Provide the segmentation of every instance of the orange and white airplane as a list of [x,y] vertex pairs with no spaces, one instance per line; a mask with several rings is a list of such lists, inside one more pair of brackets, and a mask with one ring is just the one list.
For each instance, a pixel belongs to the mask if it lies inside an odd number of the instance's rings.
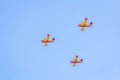
[[83,61],[83,59],[80,59],[80,61],[78,61],[78,56],[77,56],[71,61],[70,62],[74,65],[72,66],[76,66],[76,64],[84,62]]
[[47,34],[46,38],[40,42],[43,42],[45,46],[47,46],[49,42],[50,43],[55,41],[55,38],[52,38],[52,40],[50,40],[50,34]]
[[85,18],[83,22],[77,26],[81,27],[81,31],[84,31],[85,27],[92,27],[92,24],[94,23],[90,22],[90,24],[87,24],[88,18]]

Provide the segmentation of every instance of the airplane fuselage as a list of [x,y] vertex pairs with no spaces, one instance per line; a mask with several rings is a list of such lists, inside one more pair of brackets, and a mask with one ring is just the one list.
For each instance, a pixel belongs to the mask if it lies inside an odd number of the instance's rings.
[[86,24],[79,24],[80,27],[86,27]]
[[43,43],[48,43],[50,41],[48,40],[42,40]]
[[77,63],[78,61],[78,57],[76,57],[73,61],[73,63]]

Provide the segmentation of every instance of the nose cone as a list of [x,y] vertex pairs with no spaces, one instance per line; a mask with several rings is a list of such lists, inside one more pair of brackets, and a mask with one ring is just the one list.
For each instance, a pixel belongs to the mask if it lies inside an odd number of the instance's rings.
[[44,42],[44,40],[41,40],[41,42]]
[[77,25],[80,27],[81,27],[81,24]]

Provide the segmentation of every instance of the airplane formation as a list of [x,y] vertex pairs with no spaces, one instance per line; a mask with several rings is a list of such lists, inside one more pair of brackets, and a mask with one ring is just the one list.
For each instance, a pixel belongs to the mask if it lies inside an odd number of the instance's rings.
[[[85,31],[83,30],[87,27],[92,27],[93,23],[93,22],[88,23],[90,24],[87,23],[88,19],[89,18],[85,18],[84,21],[77,25],[80,27],[81,27],[81,31]],[[46,38],[40,41],[45,44],[44,45],[44,46],[48,46],[48,43],[54,43],[55,42],[55,38],[50,39],[50,34],[46,34],[48,35],[45,37]],[[76,55],[74,59],[71,61],[69,62],[72,63],[73,66],[77,66],[75,65],[77,64],[83,63],[83,61],[82,57],[79,61],[78,59],[78,55]]]

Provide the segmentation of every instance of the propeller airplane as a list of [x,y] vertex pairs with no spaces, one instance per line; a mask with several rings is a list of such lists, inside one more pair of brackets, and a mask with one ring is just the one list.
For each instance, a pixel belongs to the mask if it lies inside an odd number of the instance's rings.
[[76,66],[76,64],[84,62],[83,61],[83,59],[80,59],[80,61],[78,61],[78,56],[76,54],[76,57],[71,61],[70,62],[74,65],[72,66]]
[[92,27],[93,23],[91,21],[90,24],[87,24],[88,18],[85,18],[83,22],[77,26],[81,27],[81,31],[84,31],[85,27]]
[[40,42],[43,42],[46,47],[48,44],[49,43],[51,43],[55,41],[55,38],[52,38],[52,40],[50,40],[50,34],[47,34],[46,38]]

